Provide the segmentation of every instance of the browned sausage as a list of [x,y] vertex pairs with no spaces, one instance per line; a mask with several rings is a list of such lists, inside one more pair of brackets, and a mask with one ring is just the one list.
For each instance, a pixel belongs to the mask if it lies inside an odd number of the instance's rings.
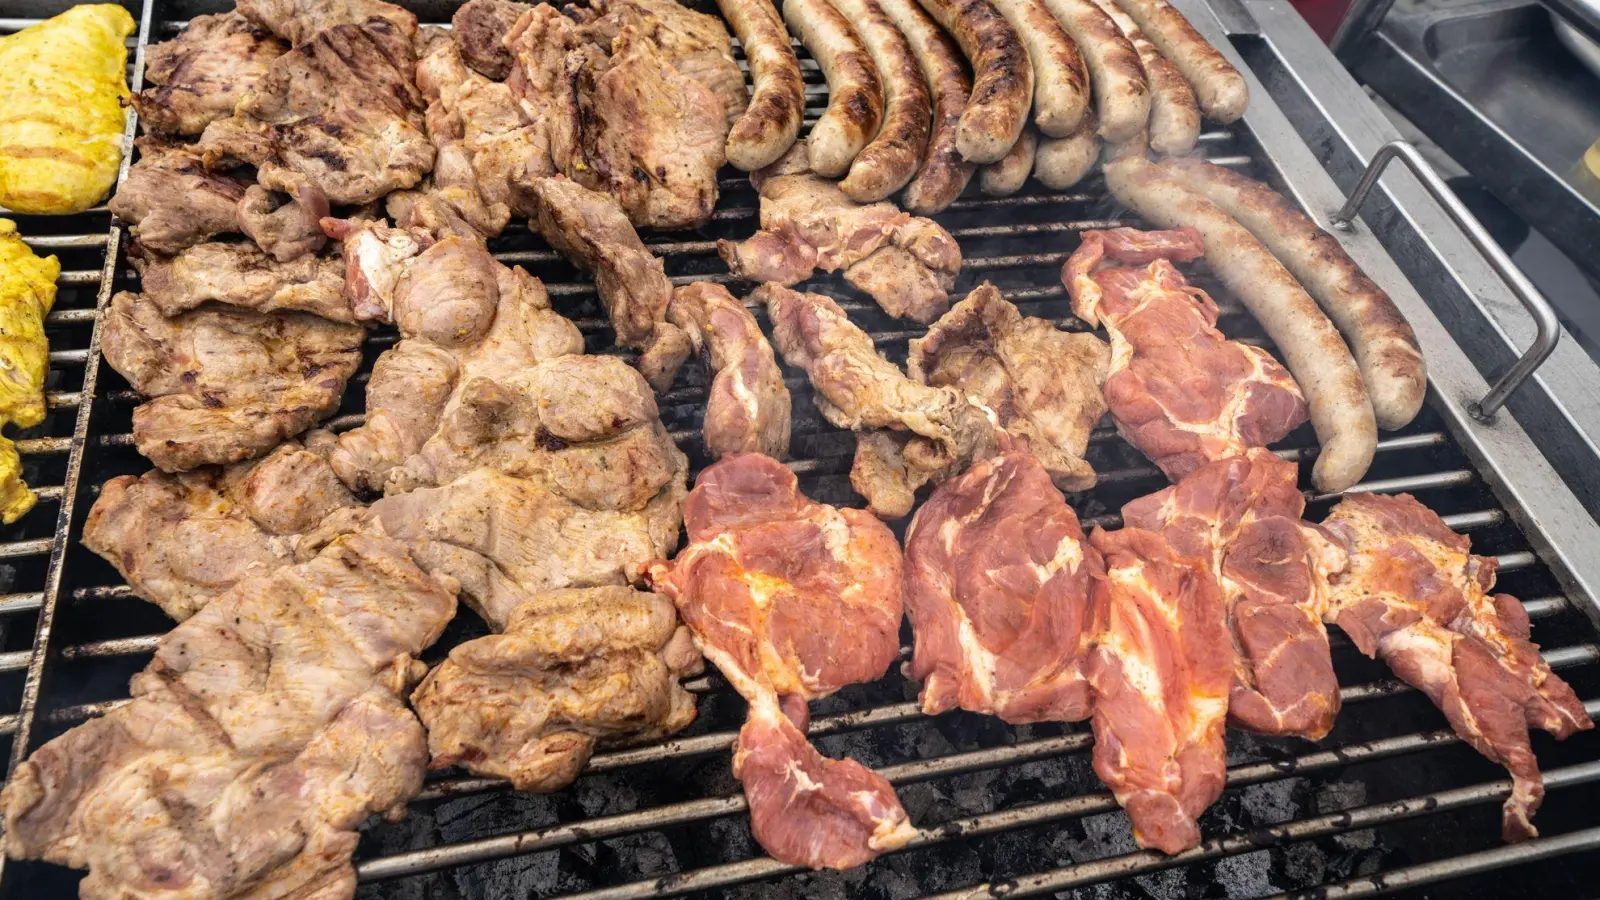
[[980,188],[986,194],[997,196],[1008,196],[1020,190],[1034,167],[1038,138],[1037,132],[1031,127],[1026,128],[1010,152],[998,162],[982,167],[980,174]]
[[749,64],[754,89],[747,110],[732,126],[726,144],[728,162],[744,171],[753,171],[772,164],[795,142],[804,114],[804,87],[798,63],[779,15],[768,0],[717,0],[718,7],[740,40]]
[[1027,119],[1034,92],[1034,75],[1030,58],[1020,36],[989,0],[919,0],[924,10],[954,37],[971,64],[974,80],[969,99],[957,128],[956,147],[966,161],[977,164],[996,163],[1015,143]]
[[906,38],[919,63],[932,96],[933,109],[932,130],[920,170],[902,194],[902,204],[907,211],[925,216],[942,211],[963,192],[976,167],[962,158],[955,144],[959,121],[967,104],[972,85],[956,45],[927,15],[914,0],[880,0],[880,5]]
[[1173,63],[1193,87],[1201,108],[1207,116],[1220,123],[1231,123],[1242,116],[1248,103],[1248,88],[1244,79],[1222,54],[1199,34],[1181,13],[1164,0],[1114,0],[1142,30],[1164,57]]
[[1145,125],[1149,115],[1151,99],[1144,70],[1137,52],[1113,21],[1091,0],[1043,0],[1078,47],[1088,68],[1094,101],[1099,121],[1099,134],[1107,143],[1120,144],[1131,140]]
[[1270,187],[1203,160],[1171,160],[1162,165],[1252,232],[1307,289],[1344,335],[1353,350],[1371,399],[1379,427],[1392,430],[1408,424],[1420,410],[1426,391],[1426,366],[1413,329],[1385,292],[1366,275],[1332,235],[1323,230]]
[[879,133],[859,154],[840,186],[846,195],[861,204],[882,200],[905,185],[916,173],[928,143],[931,124],[931,112],[927,85],[907,40],[876,0],[832,0],[833,5],[855,25],[880,74],[884,91],[885,113]]
[[1138,54],[1152,95],[1148,127],[1148,146],[1157,153],[1166,156],[1186,155],[1194,148],[1200,131],[1201,115],[1193,89],[1178,69],[1157,50],[1134,21],[1111,0],[1094,0],[1126,36]]
[[1034,71],[1033,122],[1043,135],[1061,137],[1071,134],[1081,120],[1089,104],[1089,76],[1079,49],[1042,0],[990,0],[1023,40]]
[[1064,190],[1076,184],[1092,171],[1099,159],[1101,143],[1097,134],[1097,121],[1091,111],[1074,133],[1064,138],[1041,138],[1035,156],[1033,175],[1040,183],[1053,190]]
[[856,31],[845,17],[826,0],[783,0],[783,17],[790,29],[817,61],[827,80],[829,91],[828,107],[808,135],[809,164],[814,172],[827,178],[838,178],[846,173],[858,154],[877,133],[883,119],[884,97],[878,70]]
[[1193,227],[1201,233],[1209,266],[1227,288],[1242,301],[1271,337],[1310,405],[1311,420],[1322,446],[1313,469],[1313,482],[1321,491],[1343,491],[1360,481],[1369,467],[1376,449],[1377,432],[1374,412],[1358,367],[1333,324],[1284,266],[1243,226],[1200,194],[1191,191],[1169,172],[1140,157],[1132,156],[1106,164],[1104,168],[1107,185],[1114,195],[1147,220],[1163,228]]

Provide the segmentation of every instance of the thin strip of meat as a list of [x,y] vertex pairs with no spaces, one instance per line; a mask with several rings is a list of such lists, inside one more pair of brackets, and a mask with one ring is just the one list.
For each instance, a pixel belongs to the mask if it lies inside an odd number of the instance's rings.
[[1114,0],[1139,27],[1165,58],[1172,62],[1192,86],[1201,108],[1207,117],[1221,124],[1229,124],[1243,116],[1249,97],[1248,87],[1243,77],[1222,54],[1199,34],[1182,14],[1165,0]]
[[[1207,462],[1243,455],[1248,449],[1275,443],[1306,420],[1307,406],[1297,384],[1265,349],[1227,340],[1216,328],[1217,306],[1205,292],[1188,284],[1171,262],[1196,260],[1203,249],[1199,233],[1189,228],[1164,233],[1117,229],[1084,232],[1081,246],[1063,267],[1062,279],[1071,294],[1075,313],[1091,324],[1103,324],[1111,338],[1113,363],[1106,384],[1106,398],[1119,432],[1177,483]],[[1106,257],[1124,266],[1106,265]]]
[[1063,332],[1047,320],[1024,316],[990,283],[984,282],[933,325],[924,337],[910,340],[907,364],[908,375],[917,382],[954,388],[974,402],[982,404],[1011,438],[1038,459],[1061,490],[1086,491],[1094,486],[1097,474],[1084,458],[1091,431],[1107,409],[1103,390],[1111,354],[1105,342],[1091,334]]
[[1128,157],[1104,166],[1110,191],[1146,219],[1165,228],[1195,227],[1203,238],[1207,262],[1226,287],[1245,304],[1272,339],[1309,402],[1311,419],[1322,446],[1313,468],[1313,482],[1321,491],[1342,491],[1361,481],[1376,451],[1377,431],[1373,408],[1358,366],[1337,330],[1300,284],[1247,229],[1205,198],[1185,188],[1179,180],[1143,158]]
[[942,211],[959,196],[972,176],[974,166],[963,159],[956,146],[959,121],[967,104],[972,84],[957,46],[914,0],[879,0],[880,5],[906,39],[919,64],[932,99],[931,133],[920,168],[901,196],[901,203],[907,211],[917,215],[931,215]]
[[782,19],[769,0],[717,0],[718,7],[739,40],[749,64],[753,89],[747,110],[732,126],[726,144],[726,155],[729,163],[745,171],[754,171],[773,164],[794,144],[802,121],[805,105],[803,80]]
[[[882,518],[898,518],[909,513],[914,492],[923,484],[952,477],[974,460],[994,454],[1000,436],[989,417],[955,388],[927,386],[911,379],[878,353],[871,339],[829,298],[815,294],[801,294],[769,282],[751,296],[766,305],[773,324],[773,342],[787,363],[805,370],[818,394],[817,405],[824,417],[834,426],[868,433],[859,438],[851,476],[853,487],[867,499],[871,510]],[[866,439],[880,428],[903,432],[895,438]]]
[[532,186],[533,217],[529,222],[550,244],[578,265],[594,273],[597,291],[615,329],[617,344],[642,350],[638,368],[658,392],[669,388],[690,349],[689,339],[678,327],[665,321],[672,290],[661,261],[648,251],[614,199],[559,176],[535,180]]
[[1041,137],[1035,155],[1033,175],[1040,183],[1053,190],[1064,190],[1075,185],[1090,173],[1100,160],[1101,142],[1097,132],[1097,121],[1094,111],[1090,110],[1073,134],[1063,138]]
[[995,7],[1013,27],[1026,47],[1033,70],[1033,124],[1046,136],[1065,137],[1077,127],[1090,106],[1089,74],[1077,45],[1042,0],[992,0]]
[[928,87],[909,44],[877,0],[832,0],[833,5],[856,27],[879,72],[884,92],[884,119],[876,137],[860,152],[840,186],[847,197],[866,204],[884,199],[907,184],[916,173],[927,148],[931,126],[931,113]]
[[1021,190],[1035,166],[1035,156],[1040,140],[1036,130],[1031,125],[1025,129],[1011,149],[1000,161],[982,167],[979,174],[980,186],[983,193],[993,196],[1008,196]]
[[1168,160],[1162,166],[1251,231],[1306,288],[1345,336],[1360,367],[1379,427],[1392,431],[1409,423],[1421,408],[1427,389],[1426,365],[1414,331],[1386,293],[1366,275],[1335,239],[1270,187],[1203,160]]
[[1042,0],[1080,50],[1088,71],[1098,122],[1098,133],[1107,143],[1120,144],[1133,139],[1148,121],[1151,108],[1150,90],[1139,55],[1127,38],[1093,0]]
[[931,716],[954,708],[994,715],[1010,723],[1082,721],[1091,715],[1091,689],[1084,669],[1094,634],[1090,604],[1091,579],[1104,573],[1100,554],[1088,544],[1074,513],[1038,462],[1025,450],[1013,449],[974,464],[967,472],[941,485],[918,511],[907,531],[904,594],[915,637],[914,655],[905,668],[907,678],[924,680],[918,703]]
[[886,312],[926,324],[948,309],[948,292],[961,268],[960,247],[947,231],[929,219],[910,216],[886,201],[862,206],[845,196],[837,183],[820,177],[807,168],[805,142],[798,142],[778,163],[751,176],[761,196],[760,220],[762,230],[743,242],[718,240],[718,252],[735,275],[754,281],[793,285],[809,277],[815,269],[831,272],[843,269],[846,280],[872,297]]
[[954,38],[969,61],[973,72],[972,88],[957,126],[956,147],[964,161],[978,165],[998,162],[1015,143],[1027,121],[1035,90],[1034,67],[1021,35],[989,0],[919,0],[923,9]]
[[1126,527],[1114,532],[1095,529],[1089,543],[1104,556],[1105,574],[1095,580],[1094,595],[1097,636],[1087,670],[1094,692],[1094,770],[1128,813],[1137,844],[1171,854],[1199,845],[1198,817],[1223,791],[1226,773],[1224,730],[1232,672],[1232,653],[1221,593],[1204,560],[1181,555],[1157,533]]
[[142,125],[147,132],[182,135],[199,135],[211,121],[231,116],[237,104],[266,72],[271,61],[289,50],[288,46],[235,12],[192,17],[175,39],[148,47],[146,51],[145,79],[151,86],[130,98]]
[[133,258],[140,273],[144,299],[158,307],[164,316],[172,317],[212,302],[263,312],[294,311],[313,313],[334,322],[354,323],[354,314],[343,294],[346,267],[338,257],[303,256],[286,262],[277,262],[249,243],[209,243],[193,246],[173,256],[147,254]]
[[755,837],[776,860],[816,868],[849,869],[904,845],[917,834],[888,781],[855,761],[827,759],[805,741],[809,700],[826,697],[845,685],[879,679],[898,655],[903,561],[893,533],[865,512],[817,504],[799,493],[795,475],[775,460],[756,454],[730,456],[703,471],[684,505],[689,545],[672,561],[653,564],[648,577],[656,590],[674,599],[699,648],[750,704],[748,718],[734,746],[733,771],[744,785]]
[[1112,0],[1093,0],[1113,21],[1138,53],[1151,95],[1150,116],[1148,122],[1148,145],[1154,152],[1167,156],[1181,156],[1190,152],[1197,142],[1201,124],[1201,113],[1193,89],[1180,71],[1156,49],[1133,20]]
[[697,354],[703,355],[713,376],[705,406],[703,434],[706,451],[715,459],[737,453],[757,452],[780,460],[789,453],[791,400],[771,347],[751,312],[720,285],[708,282],[697,282],[676,288],[667,318],[687,334]]
[[1178,553],[1206,560],[1222,591],[1235,651],[1228,714],[1231,725],[1262,734],[1320,740],[1331,730],[1340,708],[1339,688],[1322,619],[1328,609],[1330,581],[1345,570],[1349,558],[1342,544],[1322,529],[1301,521],[1306,499],[1297,488],[1297,466],[1263,449],[1253,448],[1246,453],[1203,465],[1175,486],[1128,503],[1121,511],[1127,527],[1159,532]]
[[1340,627],[1366,656],[1382,658],[1399,677],[1422,692],[1443,711],[1453,730],[1482,754],[1510,771],[1513,788],[1503,807],[1503,837],[1510,842],[1538,836],[1531,819],[1543,799],[1543,782],[1529,740],[1529,727],[1540,728],[1561,739],[1594,726],[1571,687],[1553,673],[1530,638],[1530,622],[1520,601],[1505,594],[1491,594],[1496,578],[1496,559],[1472,554],[1468,539],[1451,531],[1438,515],[1408,495],[1384,496],[1362,493],[1347,495],[1322,524],[1350,546],[1349,571],[1334,581],[1327,621]]
[[878,132],[883,119],[885,101],[882,83],[877,67],[851,22],[826,0],[783,0],[783,16],[790,29],[817,61],[828,82],[828,106],[807,136],[808,156],[812,170],[825,177],[837,178],[846,174],[856,157]]

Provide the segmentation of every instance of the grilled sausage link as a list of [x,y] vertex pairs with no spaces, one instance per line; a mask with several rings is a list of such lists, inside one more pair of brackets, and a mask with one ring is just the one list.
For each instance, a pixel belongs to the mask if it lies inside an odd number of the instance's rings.
[[1134,21],[1111,0],[1093,0],[1112,20],[1127,38],[1139,56],[1149,88],[1151,101],[1147,132],[1147,145],[1157,153],[1166,156],[1188,155],[1197,142],[1201,125],[1201,114],[1193,89],[1178,69],[1157,50]]
[[859,153],[878,132],[883,119],[884,97],[878,70],[853,26],[828,0],[783,0],[783,17],[790,29],[817,61],[826,78],[829,90],[828,107],[808,135],[809,162],[812,170],[823,177],[838,178],[847,172]]
[[1166,161],[1162,166],[1252,232],[1303,285],[1342,332],[1353,351],[1369,393],[1379,427],[1391,430],[1407,425],[1419,412],[1426,393],[1426,365],[1414,331],[1387,294],[1362,271],[1337,241],[1270,187],[1198,158]]
[[847,196],[859,203],[871,203],[884,199],[907,184],[916,173],[928,143],[931,126],[931,111],[927,84],[907,40],[877,0],[832,0],[833,5],[856,27],[881,76],[885,105],[883,123],[875,138],[860,152],[840,186]]
[[1010,152],[998,162],[982,167],[980,174],[980,188],[986,194],[997,196],[1008,196],[1020,190],[1034,167],[1036,152],[1039,140],[1036,130],[1031,126],[1025,129]]
[[1034,74],[1028,51],[1014,28],[988,0],[919,0],[924,10],[954,37],[971,64],[974,83],[957,129],[956,148],[967,162],[978,164],[998,162],[1015,144],[1027,119],[1034,92]]
[[942,211],[963,192],[976,167],[962,158],[955,144],[959,123],[973,85],[960,58],[960,50],[914,0],[879,0],[881,7],[905,37],[920,66],[932,96],[932,129],[920,169],[902,195],[902,204],[907,211],[924,216]]
[[1313,469],[1313,484],[1322,491],[1342,491],[1358,483],[1369,467],[1376,448],[1377,432],[1373,408],[1357,364],[1333,324],[1290,273],[1246,228],[1200,194],[1193,192],[1169,172],[1140,157],[1132,156],[1106,164],[1104,168],[1107,185],[1114,195],[1147,220],[1165,229],[1192,227],[1201,233],[1209,266],[1227,288],[1242,301],[1272,339],[1306,397],[1321,447]]
[[1100,156],[1101,142],[1097,134],[1097,120],[1091,111],[1071,135],[1063,138],[1041,138],[1035,156],[1033,175],[1038,181],[1053,190],[1064,190],[1076,184],[1092,171]]
[[1248,103],[1248,87],[1243,77],[1220,52],[1202,37],[1181,13],[1164,0],[1114,0],[1143,31],[1164,57],[1173,63],[1193,87],[1204,115],[1220,123],[1231,123],[1242,116]]
[[1151,98],[1145,72],[1138,53],[1120,29],[1093,0],[1042,0],[1080,50],[1090,75],[1090,84],[1099,122],[1099,134],[1107,143],[1120,144],[1128,142],[1145,126],[1150,113]]
[[1089,76],[1078,47],[1042,0],[992,0],[996,8],[1014,28],[1024,43],[1034,71],[1033,123],[1045,136],[1063,137],[1073,133],[1089,105]]
[[796,139],[804,113],[804,87],[798,63],[779,14],[768,0],[717,0],[718,7],[740,40],[749,63],[754,90],[748,108],[733,124],[726,143],[726,154],[729,162],[743,171],[753,171],[772,164],[786,152]]

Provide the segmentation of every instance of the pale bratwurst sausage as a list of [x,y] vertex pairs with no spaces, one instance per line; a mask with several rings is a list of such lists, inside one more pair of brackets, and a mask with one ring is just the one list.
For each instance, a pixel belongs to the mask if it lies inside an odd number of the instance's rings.
[[717,5],[739,39],[749,63],[754,89],[747,110],[733,124],[726,143],[726,155],[729,162],[743,171],[753,171],[774,163],[795,142],[804,113],[804,87],[798,63],[779,15],[768,0],[717,0]]
[[907,211],[924,216],[942,211],[960,195],[972,177],[975,166],[961,157],[956,145],[959,123],[972,88],[957,46],[914,0],[880,0],[880,5],[905,37],[917,59],[932,95],[932,130],[920,170],[902,194],[902,204]]
[[1100,135],[1107,143],[1120,144],[1128,142],[1144,128],[1150,112],[1151,99],[1145,73],[1138,53],[1114,22],[1091,0],[1043,0],[1080,51],[1088,69]]
[[1147,141],[1150,149],[1163,156],[1177,156],[1189,153],[1197,142],[1201,124],[1201,114],[1193,89],[1178,69],[1157,50],[1134,21],[1112,0],[1093,0],[1112,20],[1122,32],[1139,55],[1151,96]]
[[1016,30],[1026,47],[1034,71],[1033,122],[1043,135],[1061,137],[1073,132],[1090,104],[1088,73],[1078,48],[1042,0],[992,0],[995,7]]
[[928,87],[907,39],[896,26],[877,0],[830,0],[856,27],[881,76],[886,110],[879,132],[857,157],[840,186],[846,195],[860,204],[880,201],[904,186],[915,175],[927,146],[932,122]]
[[1219,51],[1200,35],[1180,12],[1164,0],[1115,0],[1163,55],[1175,65],[1193,87],[1200,106],[1205,115],[1220,123],[1231,123],[1242,116],[1248,103],[1248,88],[1244,79]]
[[882,122],[884,98],[878,70],[853,26],[828,0],[783,0],[783,17],[790,29],[817,61],[826,78],[829,90],[828,107],[813,127],[808,138],[809,163],[815,173],[828,178],[837,178],[845,174],[860,152],[877,133]]
[[972,65],[974,84],[958,126],[956,147],[966,161],[977,164],[995,163],[1012,148],[1026,123],[1034,92],[1033,66],[1020,36],[989,0],[919,0],[924,10],[953,36]]

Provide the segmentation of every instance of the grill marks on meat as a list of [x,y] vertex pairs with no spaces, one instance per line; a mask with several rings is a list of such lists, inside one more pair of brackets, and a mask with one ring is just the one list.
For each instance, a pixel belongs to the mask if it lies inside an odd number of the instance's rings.
[[415,60],[411,42],[415,26],[406,31],[386,18],[373,18],[360,25],[342,24],[326,28],[277,59],[231,118],[214,121],[201,137],[199,148],[209,166],[236,160],[258,167],[258,182],[267,189],[288,192],[305,179],[335,204],[369,204],[394,190],[412,187],[433,167],[435,151],[424,133],[423,98],[413,83]]
[[140,155],[107,206],[116,217],[130,224],[130,231],[143,247],[169,255],[208,240],[214,235],[238,231],[237,207],[246,194],[247,183],[231,174],[208,171],[201,158],[190,146],[155,136],[147,136],[136,141]]
[[1305,499],[1297,489],[1297,466],[1257,447],[1244,455],[1203,465],[1175,486],[1128,503],[1122,511],[1127,526],[1159,532],[1181,554],[1205,559],[1222,590],[1235,650],[1234,677],[1228,705],[1230,724],[1258,733],[1320,739],[1330,731],[1340,708],[1339,688],[1322,619],[1328,608],[1329,582],[1348,565],[1344,547],[1321,529],[1301,521]]
[[328,513],[357,503],[325,462],[334,437],[329,432],[311,432],[304,448],[296,443],[283,444],[265,458],[221,468],[210,467],[174,475],[154,469],[139,477],[122,476],[106,481],[84,525],[83,544],[110,562],[139,596],[155,604],[180,622],[243,579],[292,563],[299,536],[313,529]]
[[551,310],[543,284],[519,268],[511,270],[495,261],[481,243],[451,236],[416,253],[420,244],[405,233],[370,223],[328,220],[330,231],[341,238],[349,271],[345,286],[357,315],[395,322],[403,339],[377,359],[367,388],[365,424],[341,435],[330,464],[352,490],[374,493],[392,488],[392,480],[402,476],[410,486],[418,483],[418,472],[397,473],[457,416],[466,396],[483,389],[478,384],[504,380],[544,359],[582,351],[582,337],[572,323]]
[[288,311],[312,313],[330,321],[348,323],[355,321],[351,308],[343,295],[344,267],[340,259],[304,256],[280,263],[250,244],[209,242],[191,247],[171,257],[148,255],[136,261],[140,269],[144,300],[156,306],[164,316],[176,316],[212,302],[265,313]]
[[667,318],[687,335],[696,353],[702,355],[713,375],[706,403],[703,430],[705,449],[714,458],[755,451],[778,459],[788,455],[791,415],[791,398],[769,343],[750,311],[721,286],[705,281],[676,288]]
[[518,791],[552,791],[570,785],[598,745],[659,740],[687,728],[696,715],[695,698],[678,684],[679,678],[702,670],[701,658],[669,598],[623,586],[551,591],[531,598],[514,611],[503,632],[460,644],[420,685],[411,699],[428,732],[432,769],[464,764],[473,773],[506,777]]
[[1112,533],[1097,529],[1089,542],[1105,559],[1105,576],[1095,579],[1094,596],[1099,632],[1088,665],[1088,677],[1095,691],[1093,768],[1128,813],[1138,845],[1171,854],[1196,846],[1201,841],[1196,819],[1221,794],[1225,779],[1224,726],[1234,669],[1222,595],[1204,560],[1179,554],[1160,534],[1128,527]]
[[915,654],[906,669],[907,677],[924,681],[919,703],[929,716],[955,708],[996,715],[1006,722],[1081,721],[1091,714],[1091,689],[1084,669],[1094,632],[1090,604],[1091,578],[1104,574],[1100,555],[1087,541],[1075,515],[1038,461],[1024,450],[1012,449],[973,465],[967,472],[941,485],[918,512],[907,532],[905,598],[915,634]]
[[851,474],[852,486],[867,499],[872,513],[884,518],[898,518],[910,512],[916,490],[924,484],[954,476],[973,461],[993,454],[1000,431],[987,414],[954,388],[925,385],[911,379],[878,353],[871,339],[829,298],[815,294],[800,294],[778,284],[766,284],[751,295],[766,305],[773,324],[774,342],[788,364],[804,369],[817,392],[816,405],[831,425],[861,432]]
[[156,303],[127,292],[116,294],[107,313],[102,340],[105,359],[139,392],[152,398],[133,412],[133,436],[140,453],[166,471],[185,471],[206,464],[227,464],[257,457],[331,414],[338,406],[346,383],[360,363],[363,328],[302,313],[265,313],[226,307],[208,307],[165,318]]
[[672,290],[661,261],[651,254],[639,238],[615,198],[587,188],[569,179],[557,177],[536,180],[533,187],[530,225],[577,266],[594,274],[597,291],[616,333],[616,344],[642,350],[639,368],[657,392],[669,388],[692,346],[681,328],[666,321]]
[[761,196],[760,231],[745,241],[718,240],[718,251],[734,275],[750,280],[791,286],[809,277],[816,268],[828,273],[843,269],[846,280],[873,298],[887,313],[925,324],[933,321],[949,308],[948,294],[961,267],[960,249],[951,235],[931,220],[907,215],[888,202],[860,205],[846,197],[838,185],[809,171],[804,140],[798,142],[774,165],[752,174],[752,181]]
[[193,17],[177,38],[147,48],[145,78],[152,85],[131,98],[144,129],[155,133],[198,136],[211,121],[231,116],[237,103],[249,93],[274,59],[286,52],[289,47],[236,12]]
[[809,699],[825,697],[843,686],[879,678],[897,656],[902,559],[891,531],[864,512],[816,504],[799,493],[794,473],[768,457],[748,454],[729,457],[702,472],[684,507],[690,545],[671,563],[656,563],[648,573],[655,589],[674,599],[698,646],[750,704],[749,717],[734,746],[733,774],[744,784],[756,840],[779,861],[818,868],[850,868],[905,844],[916,834],[887,781],[854,761],[825,759],[805,739]]
[[733,59],[731,41],[727,28],[719,17],[693,11],[672,0],[596,0],[586,8],[563,7],[565,11],[585,20],[585,30],[594,41],[608,47],[623,26],[632,26],[641,36],[660,49],[680,73],[700,83],[713,93],[721,104],[729,125],[742,116],[749,102],[744,73]]
[[1482,754],[1510,770],[1514,787],[1503,808],[1503,836],[1508,842],[1538,836],[1531,819],[1543,800],[1543,783],[1529,741],[1528,728],[1541,728],[1560,739],[1594,726],[1571,688],[1550,670],[1531,641],[1529,620],[1519,600],[1504,594],[1491,594],[1497,573],[1494,559],[1471,554],[1468,539],[1451,531],[1437,515],[1408,495],[1347,494],[1323,524],[1351,547],[1351,566],[1334,584],[1327,620],[1339,626],[1365,655],[1382,658],[1400,678],[1424,693],[1444,712],[1453,730]]
[[47,743],[19,765],[1,795],[7,854],[90,869],[80,889],[86,898],[164,894],[213,897],[351,896],[356,882],[350,861],[362,822],[373,813],[396,814],[420,787],[427,755],[423,730],[399,697],[420,673],[414,656],[433,642],[456,611],[452,588],[422,573],[398,543],[358,535],[337,539],[299,563],[245,579],[162,639],[149,666],[131,681],[132,701]]
[[1110,360],[1109,347],[1091,334],[1062,332],[1046,320],[1024,316],[991,284],[985,281],[936,322],[924,337],[911,340],[907,366],[909,377],[926,384],[951,387],[993,411],[1004,431],[1021,441],[1048,470],[1056,486],[1068,492],[1092,489],[1097,476],[1084,457],[1091,431],[1106,410],[1103,388]]
[[[1187,283],[1172,261],[1189,262],[1204,254],[1200,236],[1192,229],[1149,233],[1124,228],[1107,231],[1085,231],[1082,244],[1063,267],[1062,279],[1072,295],[1074,312],[1092,325],[1104,323],[1112,343],[1111,371],[1105,385],[1106,400],[1121,435],[1157,464],[1175,482],[1206,462],[1236,456],[1279,440],[1308,418],[1308,406],[1295,380],[1266,350],[1227,340],[1215,327],[1218,309],[1206,292]],[[1101,267],[1106,258],[1123,265]]]
[[322,31],[336,26],[376,24],[392,30],[409,41],[417,31],[416,16],[399,6],[378,0],[238,0],[236,10],[246,18],[298,47],[310,41]]
[[505,38],[524,13],[534,8],[532,4],[519,3],[514,0],[468,0],[454,14],[452,20],[452,32],[465,64],[489,79],[504,80],[511,71],[514,63],[513,53],[505,44]]

